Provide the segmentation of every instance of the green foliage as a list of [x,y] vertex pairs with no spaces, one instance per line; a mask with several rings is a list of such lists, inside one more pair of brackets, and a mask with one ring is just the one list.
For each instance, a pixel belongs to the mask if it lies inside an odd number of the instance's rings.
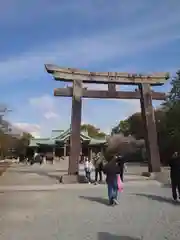
[[130,131],[129,129],[130,127],[128,120],[123,120],[125,121],[120,121],[119,124],[112,129],[111,134],[112,135],[121,133],[125,135],[123,136],[128,136]]
[[17,140],[17,141],[16,145],[17,144],[16,148],[19,153],[24,154],[26,153],[26,150],[29,144],[31,138],[33,138],[31,134],[24,132],[23,133],[23,134],[21,138]]
[[173,78],[171,82],[172,87],[167,100],[166,103],[166,104],[168,107],[172,107],[176,104],[179,104],[180,100],[180,70],[176,73],[176,77]]
[[105,133],[100,131],[101,130],[97,128],[90,124],[83,124],[82,126],[81,124],[81,129],[82,131],[86,131],[91,138],[100,139],[101,139],[105,138],[106,134]]
[[175,78],[174,77],[171,83],[172,87],[172,88],[167,99],[167,100],[164,105],[165,105],[166,111],[166,125],[168,136],[170,140],[170,142],[174,149],[174,151],[180,151],[180,108],[180,71],[178,71]]
[[144,130],[142,126],[143,123],[142,122],[141,114],[140,113],[136,113],[134,114],[125,120],[124,121],[120,121],[120,123],[112,129],[112,135],[115,134],[121,133],[125,136],[133,135],[136,139],[140,139],[143,138],[144,134]]
[[16,151],[16,153],[25,153],[30,140],[32,138],[31,134],[27,133],[23,133],[22,137],[18,138],[13,136],[14,135],[9,134],[5,134],[4,132],[0,130],[0,148],[1,158],[5,158],[3,157],[9,155],[9,149],[15,149]]
[[124,133],[125,136],[128,136],[130,133],[130,125],[128,121],[129,120],[124,120],[126,121],[120,121],[119,127],[120,131],[120,133]]

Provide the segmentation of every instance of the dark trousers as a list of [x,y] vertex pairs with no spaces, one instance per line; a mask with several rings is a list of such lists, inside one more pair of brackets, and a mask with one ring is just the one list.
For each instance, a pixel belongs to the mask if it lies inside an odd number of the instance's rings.
[[101,183],[102,179],[102,169],[100,168],[96,168],[95,171],[95,182],[99,181],[98,180],[98,174],[99,176],[99,180]]
[[117,180],[117,176],[115,175],[113,180],[108,182],[107,181],[108,193],[109,202],[111,203],[113,199],[116,199],[117,201],[118,193],[118,187]]
[[177,197],[177,191],[178,193],[180,198],[180,181],[176,181],[178,180],[172,178],[171,181],[172,191],[172,195],[174,200],[177,200],[178,195]]
[[87,178],[88,182],[91,182],[91,172],[89,170],[85,170],[86,180]]
[[124,171],[123,169],[120,173],[120,177],[122,182],[124,181]]

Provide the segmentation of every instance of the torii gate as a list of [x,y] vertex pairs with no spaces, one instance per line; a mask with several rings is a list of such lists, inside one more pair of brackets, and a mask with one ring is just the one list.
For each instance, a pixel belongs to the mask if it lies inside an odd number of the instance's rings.
[[[81,147],[80,136],[82,98],[126,99],[140,99],[141,107],[141,111],[145,129],[145,140],[148,158],[149,168],[149,172],[160,172],[161,170],[160,159],[157,138],[156,126],[153,107],[152,104],[152,99],[157,100],[163,100],[167,97],[165,93],[151,91],[151,86],[163,85],[169,77],[169,73],[160,73],[148,75],[113,72],[91,72],[70,68],[62,68],[55,65],[48,64],[44,65],[48,73],[52,74],[52,75],[55,80],[67,82],[73,82],[73,87],[60,88],[54,89],[54,96],[67,97],[72,97],[72,107],[71,126],[70,153],[68,175],[77,176],[78,170],[78,165]],[[87,88],[83,88],[83,83],[108,84],[108,90],[88,90]],[[121,84],[130,85],[137,85],[138,89],[134,91],[116,91],[116,85],[123,85]]]

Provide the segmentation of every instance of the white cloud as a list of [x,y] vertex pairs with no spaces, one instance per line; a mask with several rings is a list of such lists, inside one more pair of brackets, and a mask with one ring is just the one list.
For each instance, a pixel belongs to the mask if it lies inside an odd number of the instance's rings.
[[[19,55],[0,62],[1,81],[9,79],[12,79],[12,75],[17,75],[29,78],[38,74],[38,76],[44,74],[44,63],[56,63],[63,66],[86,67],[94,66],[98,63],[101,63],[105,61],[109,61],[117,57],[121,58],[134,55],[135,54],[140,54],[144,51],[174,40],[180,38],[180,31],[178,26],[180,25],[180,17],[178,9],[175,6],[170,8],[168,4],[162,7],[162,8],[143,15],[144,17],[140,22],[136,21],[129,23],[128,28],[126,25],[119,27],[107,29],[97,33],[94,33],[85,37],[73,37],[59,41],[52,42],[47,45],[38,46],[38,48],[21,54]],[[9,77],[9,72],[12,73],[10,78]],[[166,17],[161,17],[166,15]]]
[[44,95],[39,97],[30,98],[29,101],[30,105],[34,107],[38,111],[40,111],[40,115],[41,114],[47,119],[59,118],[60,117],[58,113],[57,112],[55,101],[55,99],[54,97],[47,94]]
[[60,116],[56,113],[51,111],[50,112],[46,112],[44,115],[45,118],[48,119],[58,118]]
[[[37,46],[33,49],[26,49],[26,51],[15,56],[10,57],[0,61],[0,81],[6,82],[10,80],[26,79],[39,79],[43,82],[42,77],[48,76],[44,69],[44,63],[53,63],[68,67],[91,68],[102,66],[104,62],[109,62],[115,59],[120,59],[119,64],[120,69],[115,70],[123,71],[123,64],[126,70],[130,67],[123,61],[128,56],[128,61],[136,54],[140,56],[147,51],[155,48],[164,44],[180,38],[180,28],[179,1],[165,1],[159,0],[153,7],[149,9],[150,1],[138,0],[135,3],[129,0],[115,1],[110,5],[98,2],[76,1],[72,4],[63,4],[62,8],[58,8],[56,4],[50,4],[51,8],[47,8],[40,12],[35,8],[37,14],[32,22],[42,16],[45,10],[45,17],[50,19],[49,14],[55,14],[60,15],[60,9],[63,14],[71,14],[80,18],[82,23],[94,22],[96,24],[108,16],[109,22],[114,19],[115,24],[109,24],[101,30],[94,28],[95,29],[87,34],[75,34],[71,37],[69,34],[67,38],[52,39],[48,44],[41,43],[41,46]],[[69,100],[65,101],[58,99],[58,105],[54,97],[47,94],[37,97],[32,97],[29,101],[29,106],[40,119],[38,122],[39,130],[33,130],[33,124],[24,123],[17,123],[23,126],[29,128],[31,132],[44,133],[47,129],[51,130],[55,128],[63,129],[69,125],[70,120],[71,104]],[[99,99],[93,106],[89,104],[85,109],[82,121],[88,122],[99,126],[105,131],[117,121],[124,119],[135,112],[140,110],[140,105],[139,101],[133,100],[110,101],[102,106]],[[107,89],[107,85],[85,84],[88,89]],[[4,17],[4,20],[13,20],[14,14],[8,14],[4,11],[5,15],[1,14],[0,19]],[[27,22],[20,21],[17,23],[26,26]],[[109,71],[114,69],[108,68],[101,71]],[[133,70],[137,68],[132,66]],[[116,10],[118,14],[114,14]],[[28,25],[30,21],[28,18]]]
[[27,132],[31,134],[35,137],[41,136],[40,135],[41,127],[37,124],[33,124],[22,122],[18,122],[20,123],[13,123],[14,126],[23,131]]
[[66,100],[62,98],[57,99],[53,96],[46,94],[43,95],[38,97],[33,97],[29,99],[29,103],[26,107],[31,110],[31,113],[33,117],[33,119],[37,119],[37,122],[40,127],[40,135],[44,137],[46,137],[50,136],[52,130],[55,129],[62,129],[64,130],[68,128],[70,123],[71,105],[71,101]]

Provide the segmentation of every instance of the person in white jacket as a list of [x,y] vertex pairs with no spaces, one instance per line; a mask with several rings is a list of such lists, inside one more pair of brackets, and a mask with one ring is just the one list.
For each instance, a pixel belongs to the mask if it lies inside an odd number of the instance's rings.
[[91,182],[91,174],[93,166],[92,162],[87,158],[85,158],[84,165],[85,175],[87,180],[90,185]]

